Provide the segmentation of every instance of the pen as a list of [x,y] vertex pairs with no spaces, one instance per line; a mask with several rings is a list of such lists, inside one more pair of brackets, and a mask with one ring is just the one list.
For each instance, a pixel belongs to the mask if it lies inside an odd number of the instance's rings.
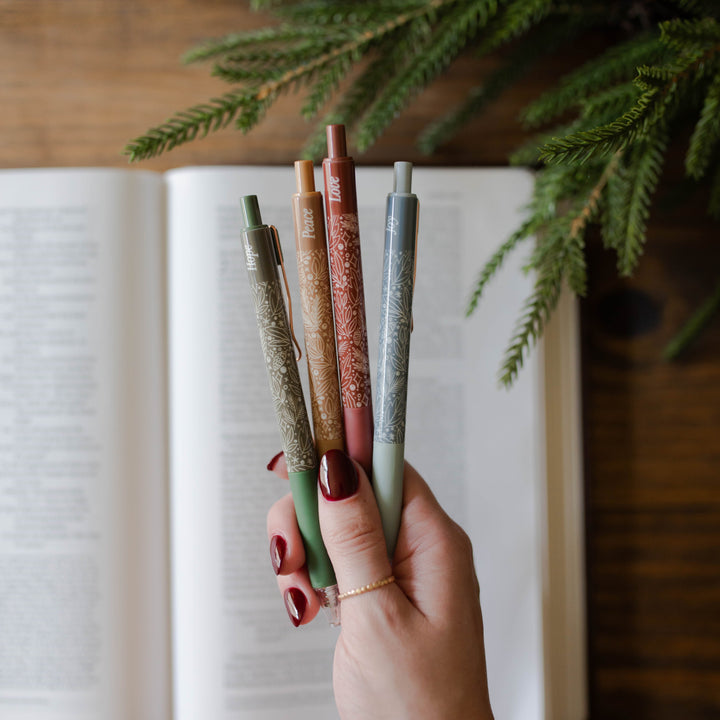
[[370,477],[372,467],[373,427],[372,405],[360,246],[354,160],[347,155],[344,125],[327,125],[328,156],[323,163],[331,277],[346,447],[349,455],[361,464]]
[[339,384],[333,317],[332,297],[325,232],[325,224],[322,194],[315,190],[313,163],[309,160],[295,162],[297,192],[292,197],[292,203],[297,253],[297,259],[306,351],[315,442],[319,456],[331,449],[344,450],[342,407]]
[[393,557],[400,521],[402,499],[407,393],[418,219],[418,197],[411,192],[412,163],[398,161],[394,166],[394,187],[387,200],[377,382],[376,409],[373,451],[373,486],[382,520],[388,554]]
[[293,500],[299,528],[303,539],[310,580],[332,625],[339,625],[339,610],[335,575],[322,540],[319,523],[317,493],[318,460],[312,437],[291,336],[277,268],[283,261],[276,229],[263,224],[256,195],[248,195],[240,198],[243,219],[242,240],[264,358],[287,466]]

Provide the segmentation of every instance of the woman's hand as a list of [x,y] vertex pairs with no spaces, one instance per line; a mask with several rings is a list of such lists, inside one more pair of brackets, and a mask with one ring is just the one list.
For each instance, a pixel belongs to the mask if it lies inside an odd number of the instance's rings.
[[[342,720],[403,719],[461,720],[492,718],[487,685],[479,592],[470,542],[463,530],[445,514],[421,476],[406,462],[401,525],[392,568],[388,558],[378,509],[365,471],[340,451],[330,451],[321,459],[319,513],[323,539],[336,572],[340,593],[370,584],[394,574],[395,582],[341,601],[342,625],[334,656],[334,693]],[[313,619],[320,607],[305,570],[305,556],[289,494],[272,506],[267,521],[273,564],[291,621],[297,626]]]

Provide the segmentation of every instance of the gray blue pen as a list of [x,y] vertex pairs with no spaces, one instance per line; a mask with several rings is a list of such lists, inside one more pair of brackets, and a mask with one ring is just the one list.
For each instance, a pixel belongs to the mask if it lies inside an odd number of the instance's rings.
[[397,540],[402,504],[404,455],[409,356],[415,269],[418,219],[418,197],[411,192],[412,163],[398,161],[394,166],[394,187],[387,200],[378,366],[376,392],[372,472],[373,487],[381,515],[388,553],[392,558]]
[[277,269],[283,262],[277,231],[262,222],[256,195],[251,195],[240,198],[243,220],[242,241],[269,383],[285,456],[298,526],[303,539],[307,567],[311,583],[332,624],[339,624],[339,610],[335,575],[323,542],[319,524],[317,490],[318,461],[306,408],[285,305]]

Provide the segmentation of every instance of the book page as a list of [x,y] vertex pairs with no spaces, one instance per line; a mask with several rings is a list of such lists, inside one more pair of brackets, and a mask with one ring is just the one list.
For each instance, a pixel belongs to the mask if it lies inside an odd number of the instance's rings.
[[[171,442],[174,657],[174,701],[177,720],[189,720],[202,716],[224,719],[337,718],[331,689],[332,653],[337,633],[321,618],[297,630],[289,622],[270,567],[265,526],[265,512],[288,488],[264,467],[280,448],[241,248],[239,196],[257,193],[264,221],[279,229],[294,303],[296,333],[301,330],[290,200],[295,189],[293,168],[191,168],[169,172]],[[532,356],[512,392],[497,389],[496,377],[502,354],[531,281],[520,271],[531,246],[513,256],[489,288],[480,310],[469,320],[464,319],[465,301],[482,262],[517,225],[532,188],[532,175],[520,170],[455,170],[415,168],[412,187],[420,199],[420,225],[408,403],[407,456],[430,483],[443,505],[473,538],[482,593],[491,697],[497,717],[525,720],[543,717],[539,511],[538,498],[543,478],[538,362]],[[386,195],[392,188],[392,169],[360,169],[357,177],[364,276],[373,376],[376,366]]]
[[9,720],[169,720],[169,657],[166,501],[166,409],[164,329],[162,179],[149,173],[76,169],[0,171],[0,545],[0,717]]

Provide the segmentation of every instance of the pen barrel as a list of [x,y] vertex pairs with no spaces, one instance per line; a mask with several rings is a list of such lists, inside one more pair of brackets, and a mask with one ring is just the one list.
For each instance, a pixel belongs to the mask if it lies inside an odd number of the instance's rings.
[[388,198],[387,204],[380,325],[374,441],[393,444],[405,442],[405,430],[413,292],[417,219],[417,197],[392,194]]
[[379,347],[372,469],[373,488],[381,516],[388,554],[393,556],[399,529],[402,503],[407,394],[415,260],[418,202],[416,196],[391,193],[387,202]]
[[305,548],[310,579],[313,588],[325,588],[335,584],[335,579],[331,563],[323,544],[318,517],[317,484],[318,462],[312,437],[277,268],[279,260],[272,231],[267,225],[243,229],[241,234],[261,343],[275,412],[287,465],[296,517]]
[[242,232],[247,267],[260,337],[274,408],[289,472],[301,472],[313,469],[318,465],[292,341],[281,286],[278,275],[272,235],[269,227],[247,229]]
[[297,253],[298,272],[310,390],[311,405],[316,448],[320,456],[332,448],[344,450],[342,408],[340,393],[333,316],[332,298],[322,195],[318,192],[294,194],[292,201]]
[[346,447],[350,456],[362,464],[367,473],[371,472],[372,432],[372,402],[363,280],[355,183],[354,164],[351,158],[336,158],[323,160],[323,167],[326,195],[327,226],[334,313],[342,400],[344,413]]
[[304,544],[306,564],[311,582],[312,588],[323,588],[336,584],[335,575],[324,545],[319,524],[317,487],[318,467],[311,470],[302,472],[289,472],[288,474],[298,525]]

